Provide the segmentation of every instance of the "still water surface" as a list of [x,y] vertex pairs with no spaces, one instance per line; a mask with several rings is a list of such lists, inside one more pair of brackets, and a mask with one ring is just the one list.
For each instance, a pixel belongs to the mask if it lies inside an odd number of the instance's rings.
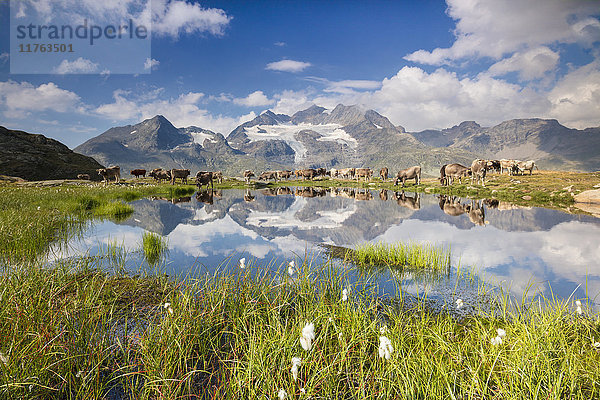
[[[233,190],[217,191],[212,197],[207,194],[172,200],[158,199],[143,199],[132,203],[135,209],[131,217],[119,223],[107,222],[95,223],[81,238],[70,243],[67,248],[56,252],[55,257],[75,256],[87,253],[93,255],[110,243],[116,243],[129,251],[139,250],[144,231],[155,232],[167,238],[169,250],[164,268],[171,275],[183,275],[190,270],[214,273],[216,269],[235,269],[239,258],[243,257],[257,268],[285,269],[288,261],[295,259],[299,265],[306,256],[316,262],[329,258],[322,244],[351,247],[363,242],[427,242],[450,248],[453,268],[450,275],[433,281],[382,271],[374,278],[382,294],[394,294],[400,285],[404,291],[412,293],[427,291],[428,298],[442,302],[452,302],[455,297],[476,296],[476,289],[460,284],[457,294],[456,275],[458,265],[462,271],[472,270],[477,279],[505,288],[518,298],[538,292],[547,296],[589,298],[591,307],[598,309],[600,288],[600,219],[541,208],[524,208],[502,203],[443,197],[424,194],[344,189],[331,190],[282,188],[249,191]],[[354,267],[339,263],[340,267],[348,269],[350,281],[358,277]],[[133,268],[144,263],[140,254],[127,261]]]

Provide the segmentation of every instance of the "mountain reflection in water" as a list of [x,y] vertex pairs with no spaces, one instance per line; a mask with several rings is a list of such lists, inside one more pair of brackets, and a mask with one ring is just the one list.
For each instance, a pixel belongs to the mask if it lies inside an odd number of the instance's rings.
[[[487,282],[504,286],[520,297],[529,286],[550,295],[550,286],[555,295],[566,298],[581,284],[575,296],[585,297],[586,278],[589,298],[600,293],[600,251],[597,240],[600,235],[600,220],[590,216],[573,215],[550,209],[518,207],[494,200],[473,200],[454,197],[382,190],[307,187],[303,188],[281,188],[251,190],[204,190],[189,198],[167,199],[149,198],[132,202],[135,210],[130,218],[117,224],[108,222],[100,223],[89,232],[79,251],[84,252],[95,242],[105,243],[115,240],[129,249],[138,249],[144,229],[166,237],[169,245],[169,267],[182,274],[192,265],[199,265],[211,272],[229,256],[234,255],[233,266],[239,257],[253,257],[265,263],[275,258],[282,263],[292,258],[304,258],[307,251],[317,258],[325,257],[321,244],[350,247],[365,241],[404,242],[428,242],[451,248],[453,266],[470,267]],[[79,245],[73,244],[72,250],[75,254]]]

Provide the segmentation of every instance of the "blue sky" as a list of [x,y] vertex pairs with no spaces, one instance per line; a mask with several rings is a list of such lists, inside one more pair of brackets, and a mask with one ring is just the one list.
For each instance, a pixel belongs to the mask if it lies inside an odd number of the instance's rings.
[[10,9],[5,1],[0,7],[0,125],[46,135],[73,147],[111,127],[135,123],[161,113],[179,127],[194,125],[228,134],[234,127],[267,109],[289,114],[316,104],[332,109],[336,104],[357,104],[374,109],[410,131],[449,127],[468,119],[490,126],[507,119],[532,117],[553,118],[570,127],[600,126],[600,0],[536,0],[356,1],[216,1],[152,0],[151,56],[146,60],[147,74],[115,74],[82,56],[66,61],[52,74],[10,74],[10,13],[45,13],[46,22],[58,17],[60,4],[68,9],[76,3],[79,14],[68,17],[98,19],[129,11],[122,5],[139,7],[145,0],[112,1],[76,0],[22,0],[23,9]]

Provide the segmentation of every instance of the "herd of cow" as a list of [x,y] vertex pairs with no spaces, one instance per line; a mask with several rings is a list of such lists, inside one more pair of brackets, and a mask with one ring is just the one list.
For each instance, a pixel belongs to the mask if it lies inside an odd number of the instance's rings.
[[[456,163],[443,165],[440,170],[440,184],[445,185],[451,185],[457,179],[462,185],[462,178],[472,177],[470,182],[485,185],[486,172],[493,170],[502,174],[506,170],[510,175],[523,174],[528,171],[532,174],[533,169],[537,167],[533,160],[525,161],[503,159],[499,160],[491,160],[475,159],[469,167]],[[364,177],[365,182],[373,177],[373,170],[369,168],[345,168],[341,169],[307,168],[309,169],[268,171],[263,172],[258,176],[257,181],[286,180],[294,176],[298,179],[309,180],[319,177],[324,177],[359,180]],[[167,181],[174,185],[178,178],[183,184],[187,184],[188,177],[191,173],[189,169],[177,169],[165,170],[161,168],[155,168],[147,174],[158,182]],[[200,190],[204,185],[213,187],[213,181],[222,182],[223,176],[222,171],[198,171],[195,176],[195,183]],[[415,166],[399,171],[395,177],[394,185],[401,183],[404,188],[407,180],[414,179],[417,186],[421,181],[421,166]],[[120,177],[120,166],[114,166],[96,170],[106,183],[113,178],[119,183]],[[137,178],[146,176],[147,171],[143,169],[135,169],[129,172]],[[379,172],[382,181],[386,181],[390,175],[387,167],[382,167]],[[250,184],[251,178],[256,176],[252,170],[246,170],[243,174],[245,182]],[[79,174],[78,179],[90,179],[88,174]]]

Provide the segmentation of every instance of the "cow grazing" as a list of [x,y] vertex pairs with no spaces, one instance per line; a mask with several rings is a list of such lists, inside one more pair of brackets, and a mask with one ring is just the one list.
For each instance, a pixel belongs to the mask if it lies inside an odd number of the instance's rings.
[[419,193],[415,193],[414,197],[405,195],[404,190],[400,193],[396,192],[395,197],[398,205],[413,210],[420,210],[420,197]]
[[152,170],[149,174],[149,176],[153,178],[160,183],[164,180],[171,180],[171,175],[170,171],[163,170],[162,168],[157,168]]
[[141,176],[145,177],[147,171],[144,169],[133,169],[135,170],[131,170],[130,173],[132,175],[136,177],[134,178],[138,178]]
[[345,168],[343,169],[339,169],[338,172],[338,176],[340,176],[343,178],[349,179],[353,179],[355,175],[356,169],[354,168]]
[[339,172],[339,170],[334,168],[332,168],[329,172],[329,176],[332,178],[334,178],[338,176]]
[[217,171],[213,173],[213,179],[217,180],[217,183],[221,184],[223,181],[223,176],[222,171]]
[[488,171],[493,171],[497,173],[501,172],[501,164],[499,160],[488,160],[486,164]]
[[316,171],[316,175],[314,176],[321,176],[325,177],[327,174],[327,172],[325,168],[317,168]]
[[379,174],[382,180],[385,181],[386,181],[388,177],[389,171],[387,167],[384,167],[380,169]]
[[113,176],[115,179],[116,184],[120,181],[120,167],[118,166],[110,166],[112,167],[98,169],[97,171],[99,175],[103,176],[103,180],[106,184]]
[[245,170],[243,174],[244,178],[246,184],[249,184],[252,177],[256,175],[250,170]]
[[273,180],[277,181],[277,172],[273,171],[266,171],[262,173],[258,178],[259,181],[263,180],[266,181],[273,179]]
[[292,171],[286,170],[282,170],[284,171],[277,171],[277,178],[280,180],[286,179],[284,180],[286,180],[290,178],[292,174]]
[[177,179],[181,179],[183,184],[187,184],[187,178],[190,174],[190,170],[188,169],[171,169],[170,174],[171,172],[171,183],[173,186],[176,180]]
[[452,164],[448,164],[443,166],[440,171],[440,183],[443,185],[452,185],[454,179],[458,179],[462,185],[462,177],[466,177],[465,178],[471,174],[470,168],[464,166],[460,164],[454,163]]
[[365,183],[368,179],[370,181],[372,177],[373,173],[373,171],[369,168],[357,168],[355,171],[355,177],[357,182],[358,182],[360,178],[364,177],[365,179]]
[[208,188],[209,184],[212,190],[213,186],[213,173],[209,171],[198,171],[196,174],[195,179],[195,183],[198,188],[198,190],[202,190],[202,186],[204,185]]
[[78,174],[77,177],[77,179],[84,180],[90,180],[90,175],[88,174]]
[[409,168],[399,171],[397,175],[396,179],[394,183],[395,187],[401,180],[403,188],[407,179],[415,179],[415,185],[419,185],[421,178],[421,166],[414,166]]
[[529,170],[531,176],[534,168],[539,169],[535,164],[534,160],[530,160],[528,161],[522,161],[517,163],[516,165],[516,169],[517,173],[525,174],[525,171]]
[[302,178],[302,180],[308,179],[311,180],[316,176],[317,176],[317,171],[314,169],[306,169],[302,170],[297,170],[295,171],[295,175]]
[[519,171],[516,168],[518,164],[521,161],[517,160],[514,160],[502,159],[500,160],[501,168],[501,175],[505,169],[506,170],[507,170],[509,175],[513,175],[515,171]]
[[482,186],[485,187],[485,179],[487,168],[487,160],[477,159],[472,162],[470,169],[471,171],[471,183],[475,182],[477,185],[481,179]]

